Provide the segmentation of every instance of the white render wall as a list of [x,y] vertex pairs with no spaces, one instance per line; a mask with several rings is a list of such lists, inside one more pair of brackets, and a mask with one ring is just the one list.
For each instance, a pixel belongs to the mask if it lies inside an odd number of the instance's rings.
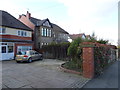
[[[21,30],[22,31],[26,31],[27,33],[27,37],[32,37],[32,33],[33,32],[20,29],[17,29],[5,27],[6,29],[6,33],[4,34],[9,35],[18,35],[18,31]],[[0,26],[1,29],[3,27],[1,26]]]

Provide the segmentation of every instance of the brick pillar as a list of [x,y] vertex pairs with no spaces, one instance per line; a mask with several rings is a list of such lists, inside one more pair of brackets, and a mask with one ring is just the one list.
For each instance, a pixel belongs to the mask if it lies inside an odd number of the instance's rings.
[[83,47],[83,76],[87,78],[93,78],[94,76],[94,50],[93,52],[94,48],[92,47]]

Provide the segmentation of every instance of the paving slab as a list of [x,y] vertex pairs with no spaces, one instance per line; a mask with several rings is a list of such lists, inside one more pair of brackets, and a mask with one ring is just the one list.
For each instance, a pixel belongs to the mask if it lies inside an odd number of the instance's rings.
[[87,79],[79,75],[68,73],[61,71],[59,67],[63,63],[65,62],[63,61],[51,59],[45,59],[42,61],[37,61],[30,63],[17,63],[13,60],[14,61],[3,61],[2,64],[2,76],[3,88],[5,87],[8,88],[32,88],[33,90],[37,88],[70,88],[74,87],[76,88],[80,88],[90,79]]

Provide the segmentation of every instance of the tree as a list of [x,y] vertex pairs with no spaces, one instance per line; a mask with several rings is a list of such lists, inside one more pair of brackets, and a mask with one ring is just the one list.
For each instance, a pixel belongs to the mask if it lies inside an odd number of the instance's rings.
[[106,44],[110,41],[107,40],[99,39],[97,42],[101,44]]
[[79,37],[73,41],[70,45],[68,49],[68,54],[72,59],[77,57],[78,52],[79,54],[78,48],[79,44],[83,42],[82,38]]

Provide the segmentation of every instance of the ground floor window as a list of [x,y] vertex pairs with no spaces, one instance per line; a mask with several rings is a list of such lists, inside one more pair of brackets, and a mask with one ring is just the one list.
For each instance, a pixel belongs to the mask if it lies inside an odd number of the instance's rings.
[[13,51],[13,46],[8,46],[8,53],[12,53]]
[[14,46],[13,48],[14,44],[12,43],[0,43],[0,47],[1,53],[13,53],[14,51]]
[[23,52],[30,50],[32,50],[32,46],[18,46],[17,49],[17,53],[22,51]]
[[3,52],[1,53],[6,53],[7,52],[6,47],[7,46],[2,46],[1,51]]

